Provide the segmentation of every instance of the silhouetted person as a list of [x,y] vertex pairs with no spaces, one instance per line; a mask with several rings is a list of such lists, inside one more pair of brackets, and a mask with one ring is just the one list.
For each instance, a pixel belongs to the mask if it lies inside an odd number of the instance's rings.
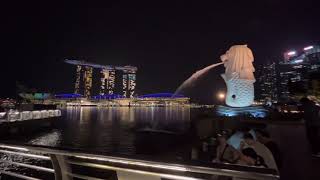
[[239,152],[232,146],[227,143],[227,140],[228,136],[226,132],[222,132],[222,133],[217,135],[218,145],[216,152],[216,159],[214,160],[215,162],[228,163],[236,163],[239,158]]
[[315,105],[315,103],[307,98],[302,98],[300,101],[302,105],[301,107],[304,113],[303,114],[303,119],[305,120],[305,124],[307,137],[311,147],[312,153],[314,155],[319,155],[320,149],[320,140],[319,136],[320,130],[320,126],[319,111],[319,107]]
[[265,162],[265,163],[268,167],[269,168],[274,169],[278,171],[278,169],[275,161],[273,156],[271,152],[266,146],[259,142],[254,140],[253,136],[249,133],[245,133],[247,134],[244,134],[243,139],[244,140],[241,144],[241,150],[245,149],[246,148],[253,148],[257,154],[263,158]]
[[[256,151],[252,148],[251,147],[247,147],[247,148],[242,149],[240,157],[237,164],[241,165],[250,166],[254,166],[264,168],[268,168],[268,167],[265,162],[262,156],[258,155]],[[252,179],[250,177],[246,178],[235,177],[231,179],[234,180],[248,180]]]
[[254,166],[268,168],[268,167],[265,162],[263,158],[259,155],[257,153],[253,148],[247,147],[249,148],[245,148],[240,152],[242,153],[239,160],[238,164],[243,165]]
[[271,139],[269,133],[263,130],[258,130],[260,129],[256,130],[255,129],[256,136],[258,141],[266,146],[271,152],[276,162],[278,168],[281,169],[282,163],[281,153],[279,148],[277,144]]

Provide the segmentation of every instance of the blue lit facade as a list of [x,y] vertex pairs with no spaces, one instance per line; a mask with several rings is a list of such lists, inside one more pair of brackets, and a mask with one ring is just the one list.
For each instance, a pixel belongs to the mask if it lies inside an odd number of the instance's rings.
[[241,116],[245,116],[257,118],[265,118],[268,114],[268,110],[260,106],[251,106],[247,107],[237,108],[222,106],[217,106],[216,111],[217,115],[219,116],[232,117]]
[[84,97],[80,94],[70,93],[66,93],[62,94],[57,94],[56,93],[55,98],[60,99],[71,99],[80,98]]
[[105,95],[101,95],[93,96],[93,99],[107,99],[105,100],[116,99],[125,98],[125,96],[117,94],[103,94]]
[[180,94],[168,93],[155,93],[153,94],[149,94],[140,96],[137,98],[184,98],[186,97]]

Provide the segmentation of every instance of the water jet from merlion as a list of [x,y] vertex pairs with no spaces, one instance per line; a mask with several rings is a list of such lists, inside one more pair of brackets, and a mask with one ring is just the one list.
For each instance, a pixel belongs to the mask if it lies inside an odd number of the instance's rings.
[[264,110],[259,107],[251,106],[254,101],[254,88],[255,78],[253,73],[255,69],[253,65],[254,57],[252,52],[250,48],[246,45],[234,45],[224,54],[220,56],[222,62],[211,65],[203,69],[198,71],[180,85],[174,94],[179,94],[183,89],[188,88],[194,85],[196,80],[200,78],[213,68],[223,64],[225,68],[225,73],[221,74],[221,76],[225,82],[227,88],[227,92],[225,98],[225,104],[230,107],[222,106],[222,111],[228,111],[229,114],[224,115],[229,115],[236,114],[240,112],[248,113],[255,116],[252,112],[253,112],[261,116],[261,113],[265,114]]
[[218,63],[214,64],[213,64],[202,69],[198,71],[197,71],[190,77],[181,84],[176,91],[175,90],[174,96],[178,94],[184,89],[188,88],[194,85],[195,81],[196,81],[200,78],[204,76],[207,72],[215,67],[223,64],[223,62]]

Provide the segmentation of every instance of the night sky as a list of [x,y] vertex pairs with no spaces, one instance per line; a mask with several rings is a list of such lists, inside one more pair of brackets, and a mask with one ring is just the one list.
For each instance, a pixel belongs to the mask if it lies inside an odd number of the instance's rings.
[[[64,3],[40,1],[36,2],[31,1],[2,5],[1,12],[1,71],[1,92],[0,97],[14,97],[16,93],[16,80],[31,88],[58,93],[67,92],[73,92],[75,67],[62,63],[65,58],[76,59],[81,59],[97,63],[113,65],[133,65],[139,68],[137,75],[137,94],[143,94],[161,92],[174,92],[179,85],[195,71],[213,63],[217,63],[221,54],[225,52],[233,44],[246,43],[252,49],[255,56],[255,63],[262,63],[268,61],[278,61],[284,51],[320,42],[320,20],[319,5],[311,1],[284,1],[280,0],[252,1],[210,1],[194,1],[190,3],[179,1],[170,1],[166,3],[162,1],[106,1],[102,4],[72,2]],[[195,98],[209,101],[216,91],[223,90],[225,86],[219,75],[223,71],[223,67],[213,70],[191,90],[189,95]]]

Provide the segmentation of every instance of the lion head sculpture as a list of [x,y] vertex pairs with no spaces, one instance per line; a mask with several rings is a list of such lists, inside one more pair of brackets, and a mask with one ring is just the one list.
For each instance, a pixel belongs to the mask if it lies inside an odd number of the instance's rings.
[[240,76],[238,78],[240,79],[255,80],[253,73],[255,70],[252,63],[253,63],[254,59],[252,51],[246,46],[248,45],[233,45],[227,52],[221,56],[221,59],[224,63],[225,69],[226,67],[225,74],[227,80],[228,80],[232,78],[236,75]]
[[244,107],[249,106],[253,103],[254,97],[254,88],[253,84],[255,80],[253,72],[255,71],[253,64],[254,59],[252,51],[245,45],[233,45],[227,52],[221,56],[221,61],[223,62],[226,69],[224,74],[222,74],[222,77],[226,83],[227,87],[227,92],[225,101],[228,106],[235,107]]

